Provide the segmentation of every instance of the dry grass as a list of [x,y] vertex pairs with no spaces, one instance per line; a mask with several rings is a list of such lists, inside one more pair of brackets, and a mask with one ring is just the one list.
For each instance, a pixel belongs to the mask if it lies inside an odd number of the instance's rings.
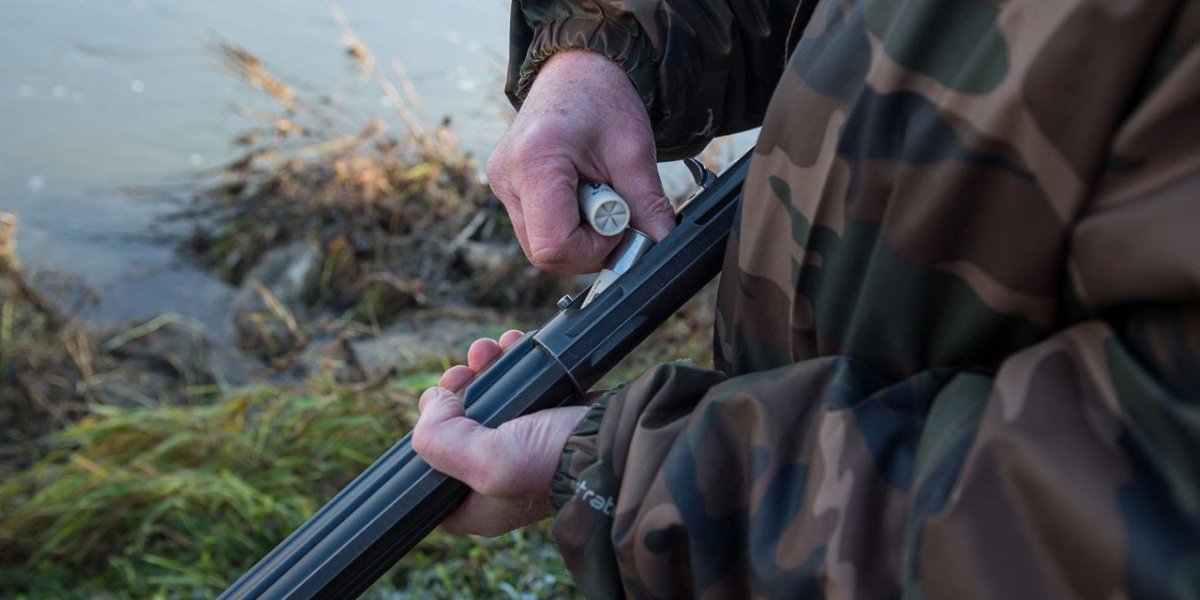
[[[324,265],[316,311],[376,324],[387,321],[405,309],[462,304],[511,309],[548,305],[565,284],[565,278],[531,272],[517,250],[507,216],[481,179],[479,166],[459,145],[447,123],[431,124],[425,117],[399,62],[390,73],[384,71],[335,6],[334,11],[352,64],[380,86],[403,127],[397,134],[380,118],[352,128],[340,124],[347,120],[337,107],[306,101],[251,54],[226,42],[216,52],[228,70],[271,97],[278,110],[272,114],[242,110],[259,125],[238,138],[242,153],[213,176],[192,207],[179,216],[194,222],[194,230],[184,246],[187,253],[232,283],[239,284],[268,250],[301,241],[315,242],[322,250]],[[508,257],[482,266],[466,260],[473,245],[485,247],[485,255]],[[517,292],[499,295],[486,281],[511,281]]]
[[15,237],[18,221],[14,215],[0,213],[0,472],[27,464],[41,454],[39,437],[70,423],[93,398],[91,390],[98,372],[107,368],[107,362],[97,358],[87,333],[79,324],[67,318],[57,306],[32,285],[17,259]]

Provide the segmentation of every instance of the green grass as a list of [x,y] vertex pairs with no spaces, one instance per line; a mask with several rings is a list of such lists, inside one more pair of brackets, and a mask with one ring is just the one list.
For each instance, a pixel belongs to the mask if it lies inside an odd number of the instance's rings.
[[[37,464],[8,474],[0,486],[0,596],[24,598],[211,598],[267,552],[412,427],[418,393],[435,382],[448,363],[403,372],[387,383],[364,388],[320,379],[289,387],[266,386],[229,392],[203,405],[133,408],[93,405],[84,417],[42,441],[51,449]],[[367,597],[405,598],[522,597],[572,597],[576,592],[544,524],[493,539],[434,534],[383,578]],[[682,310],[602,383],[601,388],[628,379],[654,363],[683,358],[706,363],[711,300],[711,289]]]
[[[208,406],[147,409],[95,408],[90,415],[53,437],[56,450],[32,467],[8,478],[0,487],[0,591],[5,597],[54,598],[83,597],[212,597],[283,538],[408,430],[419,391],[432,377],[415,374],[386,387],[360,391],[317,380],[303,390],[266,387],[234,393]],[[534,528],[492,540],[434,535],[383,579],[372,595],[392,597],[564,597],[572,594],[569,578],[544,529]]]
[[[205,405],[128,408],[94,405],[83,418],[43,441],[53,449],[33,466],[10,474],[0,485],[0,596],[31,598],[213,598],[410,429],[419,392],[436,382],[446,364],[403,372],[387,383],[365,388],[319,379],[289,387],[261,387],[230,392]],[[434,534],[386,575],[367,597],[406,598],[573,598],[575,590],[548,532],[548,522],[493,539]],[[616,368],[600,387],[620,383],[655,363],[681,358],[707,363],[712,294],[708,290],[657,331],[642,349]]]

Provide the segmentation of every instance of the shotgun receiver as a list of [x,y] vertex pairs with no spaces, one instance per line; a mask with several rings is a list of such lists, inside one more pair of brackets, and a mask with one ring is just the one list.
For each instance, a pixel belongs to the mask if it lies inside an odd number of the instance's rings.
[[[719,272],[727,238],[732,228],[749,160],[748,152],[682,209],[676,229],[649,250],[585,306],[584,294],[560,302],[560,311],[541,328],[522,337],[460,393],[468,416],[491,428],[516,417],[575,401]],[[470,490],[466,485],[431,469],[412,449],[409,434],[377,460],[222,594],[221,599],[296,599],[357,597],[458,507]]]

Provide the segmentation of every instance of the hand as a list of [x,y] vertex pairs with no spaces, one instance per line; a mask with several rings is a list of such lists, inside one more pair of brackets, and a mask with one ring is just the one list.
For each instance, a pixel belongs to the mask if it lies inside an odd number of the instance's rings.
[[521,336],[520,331],[508,331],[499,340],[479,339],[470,346],[466,365],[454,366],[444,373],[437,387],[426,390],[419,402],[420,416],[413,431],[413,449],[435,469],[465,483],[473,490],[463,505],[442,523],[442,528],[449,533],[496,536],[552,515],[549,499],[551,481],[567,439],[588,409],[584,406],[572,406],[546,410],[512,420],[493,430],[465,417],[463,404],[455,393]]
[[600,236],[581,219],[576,193],[580,179],[609,183],[631,206],[631,226],[660,241],[674,226],[674,212],[664,193],[655,163],[655,145],[649,117],[638,93],[620,66],[603,55],[583,50],[569,50],[555,54],[541,68],[516,118],[488,160],[487,171],[491,187],[508,211],[521,246],[535,268],[580,273],[598,271],[620,238]]

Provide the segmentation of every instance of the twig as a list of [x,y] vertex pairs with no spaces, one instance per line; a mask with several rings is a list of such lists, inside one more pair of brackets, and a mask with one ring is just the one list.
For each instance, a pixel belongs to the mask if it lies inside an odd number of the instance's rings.
[[450,245],[453,248],[459,248],[464,244],[481,229],[490,216],[489,211],[485,210],[479,210],[474,215],[468,224],[455,236]]
[[174,313],[164,313],[137,327],[126,330],[103,343],[102,348],[105,352],[111,352],[118,349],[132,341],[153,333],[166,326],[172,324],[182,325],[199,332],[203,332],[204,326],[195,321]]
[[388,76],[380,69],[371,52],[350,25],[347,17],[336,0],[329,0],[330,9],[344,41],[350,50],[351,55],[362,63],[364,70],[372,75],[409,131],[426,152],[431,149],[427,133],[417,117],[409,108],[404,98]]
[[251,53],[231,44],[221,43],[218,48],[224,59],[224,65],[248,83],[265,91],[289,111],[296,109],[297,101],[295,91],[289,86],[283,83],[266,70],[261,61]]
[[271,314],[284,324],[290,332],[298,337],[301,335],[300,327],[292,312],[278,300],[278,299],[268,288],[258,281],[254,281],[253,285]]
[[43,296],[29,284],[22,272],[16,253],[15,235],[18,224],[17,216],[7,213],[0,213],[0,276],[5,276],[16,289],[17,293],[34,307],[46,320],[48,327],[53,330],[60,329],[65,322],[57,307]]
[[399,81],[405,96],[407,103],[413,107],[413,112],[425,122],[429,122],[428,117],[418,93],[402,62],[399,58],[394,58],[392,62],[392,68]]

